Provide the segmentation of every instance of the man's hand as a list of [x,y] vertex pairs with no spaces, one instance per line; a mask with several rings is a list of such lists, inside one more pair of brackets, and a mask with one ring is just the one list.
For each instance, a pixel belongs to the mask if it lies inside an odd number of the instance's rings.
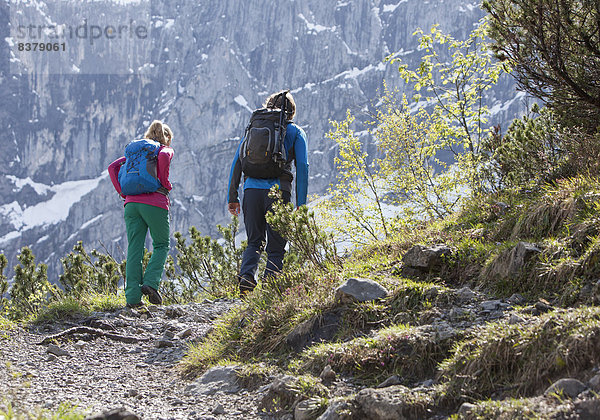
[[240,204],[239,202],[237,203],[228,203],[228,210],[230,213],[231,214],[237,216],[240,214]]

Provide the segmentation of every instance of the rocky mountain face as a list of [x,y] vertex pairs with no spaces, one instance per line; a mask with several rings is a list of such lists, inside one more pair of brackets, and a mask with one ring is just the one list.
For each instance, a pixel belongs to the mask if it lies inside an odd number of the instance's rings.
[[[0,52],[0,125],[3,135],[0,163],[0,249],[14,266],[19,248],[30,245],[39,261],[47,262],[51,279],[60,272],[60,259],[81,239],[88,248],[105,248],[118,259],[124,257],[126,242],[121,200],[114,191],[105,169],[131,139],[142,136],[150,121],[161,118],[173,128],[175,156],[171,168],[172,194],[171,229],[185,232],[194,224],[205,234],[216,234],[215,224],[228,221],[225,209],[227,183],[231,160],[252,110],[260,106],[268,94],[283,88],[292,89],[298,108],[296,122],[306,130],[309,140],[310,181],[309,193],[322,193],[334,178],[333,161],[336,149],[325,136],[331,120],[343,119],[348,108],[360,115],[371,108],[386,79],[389,85],[402,87],[396,66],[383,62],[388,54],[400,52],[404,61],[415,67],[420,55],[413,32],[419,27],[426,29],[437,23],[456,38],[464,39],[483,15],[476,0],[284,0],[116,1],[73,1],[78,16],[117,28],[136,19],[147,29],[147,37],[120,50],[104,38],[104,48],[112,49],[108,59],[97,45],[71,38],[65,42],[73,64],[65,67],[51,67],[63,51],[31,53],[26,60],[16,52],[19,41],[15,21],[48,26],[69,22],[75,10],[55,2],[3,0],[0,12],[3,47]],[[486,98],[498,122],[506,122],[524,108],[511,80],[507,78]]]

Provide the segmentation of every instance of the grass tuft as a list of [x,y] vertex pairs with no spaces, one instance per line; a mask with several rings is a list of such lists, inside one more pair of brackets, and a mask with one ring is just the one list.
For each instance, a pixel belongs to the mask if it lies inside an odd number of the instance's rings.
[[317,375],[321,372],[326,365],[330,365],[337,373],[354,376],[363,380],[366,384],[376,385],[392,375],[397,375],[408,381],[414,381],[430,377],[434,374],[437,364],[448,356],[451,347],[452,337],[444,337],[440,339],[432,328],[426,327],[412,327],[405,325],[396,325],[376,331],[372,336],[356,338],[350,341],[341,343],[325,343],[317,345],[303,352],[299,358],[290,363],[289,368],[293,371],[300,372],[307,371]]
[[214,329],[203,342],[190,346],[187,354],[182,363],[183,372],[192,375],[203,371],[223,359],[248,362],[267,356],[284,359],[290,350],[285,344],[287,336],[297,325],[329,308],[334,300],[333,291],[338,282],[337,277],[305,270],[299,270],[292,273],[284,273],[271,281],[262,283],[247,297],[242,305],[223,317]]
[[40,310],[33,319],[33,322],[38,324],[41,323],[52,322],[67,318],[71,318],[79,315],[84,316],[89,315],[90,312],[86,305],[74,297],[70,296],[55,302],[51,302],[48,306]]
[[61,403],[58,408],[54,411],[39,408],[34,411],[36,412],[22,412],[13,406],[13,403],[4,401],[6,402],[0,402],[0,418],[4,420],[23,420],[27,419],[46,420],[83,420],[87,416],[82,412],[81,408],[68,402]]
[[280,372],[275,366],[267,364],[263,362],[257,363],[243,363],[237,373],[238,378],[242,386],[249,389],[255,389],[263,385],[267,384],[270,379]]
[[15,328],[16,324],[12,321],[0,315],[0,331],[9,331]]
[[280,381],[276,381],[269,389],[266,395],[259,405],[259,410],[263,410],[271,413],[280,413],[288,411],[294,408],[299,402],[304,401],[309,404],[305,407],[310,409],[313,413],[312,418],[316,418],[325,411],[328,402],[329,392],[319,379],[309,375],[302,375],[295,377],[287,377]]
[[123,293],[118,294],[108,293],[100,294],[102,293],[98,293],[89,295],[86,299],[86,305],[90,311],[111,312],[121,308],[125,306],[126,302],[125,297]]
[[479,400],[488,398],[497,393],[508,396],[530,396],[545,389],[551,383],[561,377],[572,377],[600,362],[600,307],[583,307],[578,309],[556,311],[530,320],[525,324],[509,325],[505,322],[492,323],[477,328],[469,338],[457,344],[453,351],[453,355],[441,364],[440,379],[449,382],[449,391],[454,397]]
[[88,316],[92,311],[110,312],[125,306],[125,298],[123,294],[116,295],[109,293],[102,294],[100,293],[93,293],[84,295],[78,298],[74,296],[67,296],[55,302],[51,302],[48,306],[43,308],[33,317],[32,322],[37,323],[55,322],[61,320],[81,316]]
[[562,418],[568,418],[573,412],[573,406],[569,403],[565,404],[556,399],[547,399],[543,397],[523,399],[514,399],[510,398],[498,401],[490,400],[483,401],[476,404],[466,412],[460,415],[454,415],[450,416],[450,420],[482,420],[486,419],[495,420],[512,420],[517,418],[521,419],[536,420],[545,420],[551,418],[555,419]]
[[182,373],[188,377],[193,377],[206,370],[212,366],[225,363],[225,361],[231,361],[231,364],[239,363],[240,358],[236,356],[236,350],[239,348],[240,340],[243,334],[243,329],[242,318],[243,308],[239,307],[233,309],[219,319],[214,326],[214,328],[202,342],[190,345],[186,354],[180,363],[179,367]]

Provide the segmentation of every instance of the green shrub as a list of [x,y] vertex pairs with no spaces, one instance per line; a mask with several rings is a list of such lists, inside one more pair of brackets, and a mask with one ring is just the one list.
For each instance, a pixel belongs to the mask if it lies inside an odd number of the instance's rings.
[[194,226],[189,229],[189,244],[179,231],[174,234],[177,252],[175,258],[168,257],[166,271],[167,279],[161,283],[161,291],[166,297],[165,303],[182,303],[196,300],[200,294],[217,297],[235,296],[238,292],[238,282],[237,278],[241,262],[241,257],[246,245],[244,241],[241,246],[237,246],[235,241],[239,224],[237,216],[233,216],[230,224],[225,227],[218,225],[217,227],[222,236],[222,241],[215,240],[208,236],[203,236]]
[[[288,241],[293,252],[297,254],[296,261],[301,261],[312,264],[316,269],[327,270],[328,265],[340,265],[341,261],[337,254],[337,250],[332,236],[324,232],[317,223],[314,213],[304,206],[295,209],[292,203],[285,204],[280,200],[276,200],[272,207],[272,211],[266,215],[267,222]],[[281,192],[274,187],[270,193],[270,197],[281,198]]]
[[505,135],[501,135],[500,128],[496,127],[485,141],[485,148],[490,151],[490,168],[497,179],[501,188],[533,186],[553,179],[563,171],[566,163],[566,150],[564,150],[564,138],[568,135],[559,126],[550,110],[546,108],[539,110],[536,104],[532,110],[539,115],[535,117],[525,116],[512,122]]
[[35,315],[44,307],[49,303],[56,300],[60,294],[58,289],[47,280],[47,266],[43,264],[36,265],[35,261],[35,257],[32,252],[28,247],[23,247],[17,258],[20,264],[14,267],[15,276],[14,281],[9,290],[10,299],[2,302],[3,306],[3,310],[10,319],[16,320]]
[[125,262],[119,264],[111,255],[103,254],[94,249],[89,254],[85,249],[81,240],[74,247],[72,252],[61,260],[63,267],[63,273],[59,277],[59,283],[63,287],[65,295],[70,296],[82,297],[90,293],[97,293],[116,294],[118,290],[118,285],[120,280],[125,278]]
[[8,261],[4,254],[0,254],[0,309],[4,308],[6,304],[6,300],[9,286],[6,276],[4,275],[4,271],[8,264]]

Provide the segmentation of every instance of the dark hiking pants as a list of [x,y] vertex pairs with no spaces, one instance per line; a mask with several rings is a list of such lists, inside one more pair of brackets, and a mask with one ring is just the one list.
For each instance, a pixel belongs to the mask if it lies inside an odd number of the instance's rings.
[[[245,227],[248,239],[248,245],[243,254],[239,277],[254,282],[254,278],[266,236],[266,245],[267,263],[263,277],[276,274],[281,271],[283,264],[283,259],[285,252],[286,240],[279,234],[266,222],[265,215],[271,209],[274,199],[269,197],[269,190],[249,188],[244,190],[244,194],[242,207]],[[291,193],[286,191],[282,191],[282,198],[285,203],[290,203]]]

